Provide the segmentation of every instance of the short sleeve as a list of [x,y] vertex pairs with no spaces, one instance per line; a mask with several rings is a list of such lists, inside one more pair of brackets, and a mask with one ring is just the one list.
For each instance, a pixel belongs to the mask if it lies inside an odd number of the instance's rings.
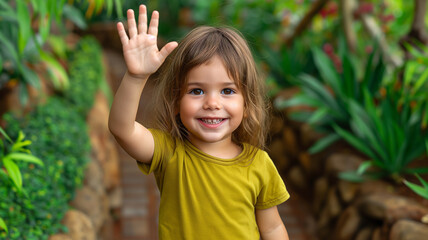
[[266,152],[263,152],[263,157],[265,162],[263,170],[263,180],[261,189],[257,199],[256,206],[255,204],[256,209],[267,209],[274,206],[278,205],[286,201],[290,196],[281,177],[278,172],[273,162],[267,154]]
[[138,166],[141,171],[145,174],[149,174],[153,172],[160,171],[161,171],[163,165],[164,159],[166,159],[171,149],[171,145],[173,141],[171,136],[158,129],[154,129],[150,128],[151,129],[147,129],[152,133],[154,140],[154,151],[153,158],[150,164],[148,164],[142,163],[137,161]]

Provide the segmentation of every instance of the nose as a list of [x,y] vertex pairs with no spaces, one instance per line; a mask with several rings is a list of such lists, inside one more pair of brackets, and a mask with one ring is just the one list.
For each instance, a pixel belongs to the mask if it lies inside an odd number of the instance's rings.
[[216,110],[221,109],[221,101],[220,96],[217,95],[219,94],[207,94],[205,98],[205,100],[203,106],[204,109],[212,110]]

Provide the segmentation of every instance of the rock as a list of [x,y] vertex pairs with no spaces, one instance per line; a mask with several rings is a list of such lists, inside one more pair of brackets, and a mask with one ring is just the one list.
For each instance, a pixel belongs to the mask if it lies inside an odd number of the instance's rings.
[[285,126],[282,133],[282,137],[284,144],[283,146],[285,149],[286,154],[293,158],[297,158],[300,151],[299,152],[299,148],[296,136],[292,128]]
[[372,238],[370,239],[375,240],[380,240],[384,239],[382,237],[382,229],[381,227],[377,227],[376,230],[375,228],[372,234]]
[[316,215],[318,216],[322,206],[324,203],[327,195],[328,187],[328,181],[326,177],[321,177],[316,180],[314,188],[314,192],[313,207],[315,214]]
[[306,179],[306,177],[303,171],[300,167],[296,166],[293,166],[288,173],[288,177],[287,179],[295,186],[299,189],[299,190],[304,191],[308,189],[308,183]]
[[337,188],[333,187],[329,189],[326,203],[329,213],[332,218],[336,218],[340,213],[342,209],[342,207],[336,194],[336,189]]
[[335,153],[328,157],[326,163],[326,170],[327,174],[333,177],[337,177],[338,173],[344,172],[347,171],[352,171],[356,170],[363,161],[363,159],[351,154],[339,153]]
[[390,233],[390,240],[426,240],[428,237],[428,225],[413,221],[409,220],[404,220],[404,219],[396,222],[392,227]]
[[368,216],[376,219],[386,221],[389,225],[400,219],[412,219],[418,221],[425,215],[428,214],[428,210],[427,208],[412,200],[403,197],[390,194],[384,194],[380,193],[367,196],[362,199],[360,206],[361,211]]
[[96,240],[96,232],[91,221],[88,216],[87,216],[81,212],[76,210],[69,210],[65,215],[63,220],[62,221],[63,224],[67,227],[69,232],[67,235],[68,235],[74,240]]
[[303,123],[300,129],[300,135],[301,143],[302,147],[306,148],[310,148],[313,144],[324,137],[324,135],[315,131],[309,124],[305,123]]
[[334,235],[335,237],[332,239],[341,240],[351,240],[355,236],[362,221],[362,219],[356,207],[352,205],[345,209],[345,210],[340,216],[338,220],[335,228]]
[[105,190],[103,182],[104,175],[100,165],[98,161],[91,161],[88,165],[85,171],[85,175],[84,184],[94,190],[99,194],[104,194]]
[[282,132],[284,124],[284,119],[279,116],[273,116],[272,119],[270,126],[270,130],[269,131],[270,135],[275,136],[273,135],[280,134]]
[[379,193],[392,194],[394,191],[394,187],[390,184],[383,181],[378,180],[376,181],[366,181],[360,184],[358,191],[358,195],[361,196],[365,196]]
[[281,172],[288,168],[290,164],[290,161],[286,154],[284,150],[284,143],[281,138],[275,138],[271,143],[268,148],[268,151],[269,155],[272,159],[279,171],[280,172]]
[[88,186],[84,186],[84,187],[76,191],[76,195],[74,199],[70,204],[70,205],[83,212],[89,217],[93,224],[93,226],[96,232],[100,229],[107,217],[109,213],[109,209],[108,198],[104,192],[104,194],[100,194],[94,191],[90,188]]
[[105,188],[108,190],[119,185],[120,183],[119,160],[117,149],[113,138],[108,129],[108,121],[109,109],[106,97],[100,92],[98,92],[95,98],[94,106],[88,114],[87,120],[89,127],[89,133],[92,149],[92,154],[93,158],[99,161],[103,170],[104,182]]
[[371,240],[372,232],[373,232],[373,228],[371,227],[365,227],[358,231],[358,232],[355,238],[355,240]]
[[338,195],[339,195],[341,200],[346,204],[350,203],[356,196],[359,188],[357,187],[359,186],[358,184],[342,180],[339,180],[338,184],[337,185],[338,191]]
[[117,187],[112,190],[113,191],[108,192],[109,204],[110,209],[117,209],[121,207],[123,202],[122,195],[123,194],[122,189],[121,187]]
[[312,172],[312,160],[309,154],[310,153],[305,152],[301,152],[299,155],[298,160],[300,165],[307,174],[311,174]]
[[64,234],[56,234],[51,236],[50,236],[48,240],[73,240],[73,239],[70,235]]

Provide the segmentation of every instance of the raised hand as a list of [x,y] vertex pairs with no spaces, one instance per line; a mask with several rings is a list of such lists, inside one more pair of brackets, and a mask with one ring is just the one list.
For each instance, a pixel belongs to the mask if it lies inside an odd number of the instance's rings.
[[157,11],[153,11],[149,27],[147,27],[147,10],[145,5],[139,5],[138,27],[135,19],[133,10],[129,9],[127,12],[128,28],[129,38],[126,32],[123,25],[120,21],[117,25],[118,31],[123,48],[124,57],[128,70],[128,72],[131,76],[141,78],[148,78],[148,76],[156,71],[160,66],[168,55],[177,47],[178,43],[176,42],[171,42],[167,44],[159,51],[157,45],[157,39],[159,19],[159,14]]

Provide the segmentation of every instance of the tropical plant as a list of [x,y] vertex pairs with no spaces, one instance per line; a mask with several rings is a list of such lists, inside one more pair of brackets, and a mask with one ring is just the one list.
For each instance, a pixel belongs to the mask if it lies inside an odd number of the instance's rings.
[[[301,88],[301,93],[288,100],[279,100],[274,103],[277,108],[282,108],[299,105],[303,105],[311,107],[313,111],[298,112],[290,116],[296,120],[307,122],[320,132],[327,135],[310,148],[309,153],[316,153],[341,138],[332,127],[335,125],[345,129],[351,129],[349,121],[351,114],[351,99],[363,105],[367,101],[374,102],[379,94],[381,83],[384,77],[385,65],[375,50],[370,54],[363,71],[359,70],[358,62],[352,59],[351,54],[342,46],[340,52],[341,58],[333,54],[328,46],[323,49],[327,54],[317,48],[312,49],[314,61],[321,79],[318,79],[308,74],[301,74],[293,82]],[[362,77],[357,74],[361,72],[365,74]],[[366,90],[368,94],[365,95]]]
[[0,174],[7,174],[12,181],[19,192],[23,191],[22,184],[22,176],[18,166],[15,162],[18,161],[23,161],[43,166],[43,162],[38,158],[32,155],[30,151],[26,147],[31,144],[31,140],[24,140],[25,137],[22,131],[20,130],[17,138],[15,142],[13,142],[0,126],[0,132],[11,145],[10,149],[4,144],[2,139],[0,139],[0,158],[6,171],[0,171]]
[[[405,96],[401,103],[402,91],[395,90],[391,86],[386,88],[386,96],[377,107],[370,101],[366,101],[365,105],[361,105],[355,101],[350,100],[350,120],[351,130],[346,130],[335,124],[333,127],[339,135],[357,149],[370,158],[362,164],[360,166],[356,172],[349,172],[341,173],[341,177],[351,180],[363,180],[367,177],[389,177],[397,181],[401,181],[401,176],[405,174],[416,173],[424,173],[428,172],[428,168],[411,168],[407,166],[426,152],[426,143],[428,140],[428,136],[427,132],[421,130],[423,112],[428,102],[426,102],[414,110],[409,99],[412,97]],[[368,96],[367,91],[364,95]]]
[[[9,147],[7,143],[4,143],[0,137],[0,158],[4,168],[0,173],[4,177],[8,178],[12,181],[19,192],[23,193],[25,197],[29,197],[22,187],[22,177],[21,172],[18,166],[14,161],[23,161],[43,166],[43,162],[38,158],[32,155],[30,151],[24,147],[31,145],[31,141],[27,140],[24,140],[25,136],[20,130],[17,138],[15,142],[13,142],[3,129],[0,126],[0,134],[8,141],[11,146]],[[4,229],[6,233],[8,233],[8,229],[4,219],[0,216],[0,228]]]
[[60,223],[69,207],[68,202],[74,197],[76,188],[82,184],[86,164],[89,160],[90,148],[90,143],[85,120],[89,109],[93,104],[93,99],[99,83],[103,78],[100,45],[92,38],[82,38],[73,50],[67,51],[67,59],[70,63],[70,88],[71,94],[64,93],[59,96],[49,97],[46,103],[38,106],[23,117],[16,117],[7,113],[3,117],[7,125],[7,132],[12,139],[18,138],[18,133],[21,129],[32,143],[28,148],[34,154],[43,159],[45,165],[44,169],[22,161],[17,163],[22,172],[22,178],[25,183],[31,180],[31,184],[25,187],[28,197],[22,198],[13,183],[5,174],[0,174],[0,215],[7,224],[8,231],[0,231],[0,239],[16,240],[21,239],[48,239],[50,235],[68,230]]
[[[69,81],[66,71],[56,56],[51,51],[48,51],[50,44],[60,43],[55,36],[60,36],[67,32],[64,23],[66,18],[71,21],[80,28],[86,28],[86,24],[84,16],[68,1],[63,0],[59,1],[55,0],[38,1],[16,0],[10,0],[8,1],[0,1],[0,11],[1,15],[0,28],[0,88],[11,82],[18,83],[21,102],[27,102],[28,98],[27,85],[31,85],[37,89],[40,87],[40,80],[38,74],[35,73],[36,65],[42,61],[44,70],[49,74],[49,78],[56,90],[62,91],[68,87]],[[105,6],[111,13],[113,6],[113,0],[100,0],[98,1],[89,1],[88,11],[87,14],[89,15]],[[114,0],[119,13],[121,12],[121,0]],[[60,31],[52,34],[52,28],[55,24]],[[79,2],[87,2],[82,0]]]
[[421,178],[418,174],[415,174],[415,175],[418,179],[422,185],[423,186],[420,186],[416,184],[410,182],[406,180],[404,180],[404,184],[409,187],[409,188],[420,196],[426,199],[428,199],[428,182],[427,182]]
[[[384,93],[385,97],[381,99],[377,106],[371,101],[365,101],[364,106],[351,100],[351,131],[347,131],[337,125],[333,126],[337,133],[355,147],[371,158],[360,166],[357,172],[360,177],[372,166],[376,167],[379,171],[371,172],[365,175],[389,176],[399,181],[403,174],[414,173],[427,173],[428,169],[423,167],[413,169],[408,167],[411,162],[428,153],[428,134],[427,130],[428,114],[428,70],[426,66],[428,62],[427,47],[419,45],[417,51],[415,47],[407,46],[408,50],[412,53],[412,58],[408,60],[402,68],[397,71],[387,83]],[[350,173],[343,173],[343,177],[358,177]],[[402,72],[403,78],[399,77]],[[371,97],[366,93],[368,99]]]

